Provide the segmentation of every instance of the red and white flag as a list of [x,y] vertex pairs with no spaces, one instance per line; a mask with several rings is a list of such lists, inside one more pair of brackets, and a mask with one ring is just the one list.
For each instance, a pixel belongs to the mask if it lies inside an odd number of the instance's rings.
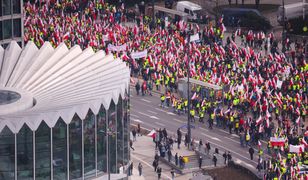
[[285,140],[284,138],[271,137],[270,140],[270,141],[273,147],[274,146],[284,146]]

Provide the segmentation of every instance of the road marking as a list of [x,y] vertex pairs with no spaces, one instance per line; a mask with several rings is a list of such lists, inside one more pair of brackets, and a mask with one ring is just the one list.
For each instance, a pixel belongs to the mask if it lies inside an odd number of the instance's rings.
[[143,121],[139,120],[141,119],[131,118],[132,120],[139,123],[143,123]]
[[146,110],[149,112],[154,114],[158,114],[158,113],[150,110]]
[[133,117],[139,118],[140,117],[134,114],[129,114]]
[[224,136],[226,138],[236,143],[240,144],[241,143],[237,141],[228,137]]
[[146,116],[151,116],[142,112],[137,111],[138,113]]
[[174,118],[173,119],[173,120],[178,122],[181,123],[182,123],[182,121],[178,119]]
[[215,137],[210,137],[211,139],[221,142],[221,140]]
[[154,116],[149,116],[150,118],[155,119],[160,119],[158,117]]
[[175,116],[176,114],[172,112],[167,112],[167,114]]
[[[152,165],[145,161],[133,154],[131,156],[139,161],[144,162],[142,163],[148,166],[152,169],[154,167]],[[166,174],[162,172],[162,175],[166,177],[168,179],[173,179],[171,177]]]
[[163,112],[167,112],[159,108],[154,108],[157,110]]
[[219,131],[229,134],[228,132],[222,129],[219,129]]
[[207,129],[200,127],[198,128],[205,131],[209,131]]
[[141,100],[148,103],[150,103],[152,102],[143,98]]
[[240,137],[236,134],[232,134],[233,137]]
[[161,123],[157,122],[154,123],[160,126],[163,126],[164,128],[165,125]]

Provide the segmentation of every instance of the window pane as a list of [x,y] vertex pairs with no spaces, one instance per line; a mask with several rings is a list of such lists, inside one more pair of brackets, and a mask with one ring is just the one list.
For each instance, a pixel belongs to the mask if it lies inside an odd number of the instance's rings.
[[16,14],[20,14],[21,12],[20,4],[20,0],[15,0],[11,1],[13,2],[13,13]]
[[81,124],[82,122],[80,118],[75,114],[73,118],[73,119],[69,125],[69,146],[70,150],[69,157],[69,162],[70,168],[69,166],[70,174],[70,179],[80,178],[82,173],[82,162],[81,158],[82,141],[81,143],[82,135],[82,128]]
[[15,19],[14,18],[13,23],[14,37],[21,37],[21,19]]
[[98,171],[107,173],[106,172],[107,170],[107,153],[106,144],[107,140],[106,133],[106,123],[107,125],[106,118],[106,111],[104,107],[102,105],[97,116],[97,152],[98,158],[97,156]]
[[3,39],[8,39],[12,38],[12,20],[10,19],[8,20],[4,20],[3,23]]
[[14,134],[10,131],[8,127],[5,127],[0,134],[0,180],[13,180],[15,176],[14,177],[15,163],[15,139]]
[[109,136],[108,134],[109,140],[109,164],[110,172],[112,173],[116,173],[117,170],[116,165],[116,136],[117,138],[116,129],[116,110],[114,101],[111,101],[110,107],[108,111],[108,126]]
[[85,176],[90,176],[95,175],[95,116],[91,110],[90,109],[84,121],[84,168]]
[[29,127],[25,124],[21,129],[17,135],[17,179],[23,179],[28,180],[33,179],[33,133]]
[[53,178],[56,180],[60,180],[67,179],[67,126],[65,122],[61,119],[60,118],[53,129],[53,163],[52,161],[53,167],[53,174],[54,172]]
[[35,149],[36,157],[35,155],[36,180],[47,180],[51,178],[50,175],[50,149],[50,129],[44,121],[42,121],[42,122],[37,130],[35,134]]
[[[3,40],[3,34],[2,21],[0,21],[0,40]],[[1,8],[0,7],[0,9],[1,9]]]
[[10,15],[11,13],[11,0],[2,0],[2,4],[3,2],[2,7],[3,15]]
[[123,157],[124,149],[123,145],[124,141],[123,132],[123,114],[122,99],[120,96],[119,99],[117,106],[117,169],[119,169],[122,165],[123,167]]

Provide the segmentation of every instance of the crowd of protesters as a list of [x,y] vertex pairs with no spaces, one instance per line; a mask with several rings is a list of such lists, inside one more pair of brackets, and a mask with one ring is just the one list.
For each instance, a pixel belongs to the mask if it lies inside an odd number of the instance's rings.
[[[179,115],[183,113],[190,113],[192,122],[198,119],[202,123],[208,121],[209,128],[213,128],[214,122],[219,127],[228,128],[230,133],[235,133],[239,135],[242,146],[258,145],[261,139],[267,140],[271,137],[286,138],[285,144],[281,147],[272,146],[269,140],[267,147],[268,151],[274,158],[266,166],[268,177],[277,178],[284,176],[295,177],[302,177],[299,167],[293,165],[307,164],[307,136],[305,122],[308,105],[307,101],[308,65],[304,53],[305,41],[291,42],[288,38],[282,42],[276,40],[273,33],[266,34],[262,32],[244,31],[238,29],[224,41],[225,29],[222,17],[214,23],[209,21],[202,29],[196,24],[190,24],[183,21],[169,22],[157,18],[156,26],[150,25],[151,19],[143,14],[134,17],[137,23],[132,27],[125,26],[121,23],[126,20],[124,3],[116,7],[101,0],[93,1],[71,1],[63,0],[42,2],[38,5],[28,2],[24,4],[25,16],[25,42],[33,40],[38,47],[42,47],[45,41],[50,41],[55,48],[63,41],[69,48],[76,44],[84,48],[92,47],[95,51],[104,50],[109,54],[122,58],[131,67],[132,75],[141,77],[145,82],[141,85],[137,81],[136,90],[141,89],[143,95],[150,94],[154,84],[158,91],[163,87],[167,92],[161,96],[162,107],[171,105]],[[187,112],[188,100],[173,95],[178,89],[178,79],[188,76],[195,79],[228,88],[222,97],[216,97],[214,91],[210,91],[207,97],[201,95],[202,87],[194,86],[192,92],[190,112]],[[299,153],[289,153],[289,145],[299,145],[304,144],[305,148]],[[127,45],[124,51],[112,51],[107,48],[110,43],[114,46]],[[140,52],[147,50],[147,56],[135,59],[131,57],[131,52]],[[199,34],[199,41],[190,43],[190,36]],[[241,45],[234,42],[240,37]],[[190,66],[189,73],[186,66]],[[279,49],[281,43],[283,48]]]

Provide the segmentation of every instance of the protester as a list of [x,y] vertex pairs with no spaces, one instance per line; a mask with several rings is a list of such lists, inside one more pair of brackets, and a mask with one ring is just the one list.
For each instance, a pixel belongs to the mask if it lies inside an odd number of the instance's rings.
[[139,174],[139,176],[142,176],[142,171],[143,167],[141,163],[139,162],[138,168]]
[[[307,87],[308,68],[303,49],[308,43],[304,40],[292,42],[288,37],[283,42],[276,39],[273,32],[266,33],[249,30],[236,29],[225,43],[223,36],[226,29],[223,24],[223,18],[219,18],[216,23],[207,23],[202,29],[196,24],[192,24],[182,21],[167,23],[164,28],[154,26],[150,27],[151,18],[143,15],[137,17],[137,23],[133,28],[122,25],[127,20],[125,4],[114,6],[101,0],[84,2],[72,0],[42,2],[41,4],[28,2],[24,4],[25,18],[24,26],[25,30],[25,43],[32,41],[39,47],[43,46],[45,41],[49,41],[55,49],[63,42],[70,48],[78,43],[82,50],[90,47],[95,51],[101,50],[120,58],[130,66],[132,77],[142,78],[142,85],[137,81],[135,86],[137,94],[142,90],[142,95],[151,94],[152,84],[155,84],[158,90],[167,90],[162,93],[161,103],[162,107],[170,103],[178,114],[190,113],[193,122],[198,123],[195,118],[199,118],[201,126],[203,121],[208,120],[211,130],[215,120],[218,127],[229,128],[229,132],[239,134],[241,145],[252,146],[259,145],[259,140],[267,140],[267,151],[270,156],[276,157],[280,154],[288,154],[295,155],[291,161],[299,161],[303,162],[307,148],[308,130],[305,126],[308,106]],[[220,97],[215,97],[217,93],[211,90],[205,97],[200,86],[193,87],[189,103],[187,98],[177,97],[173,93],[177,92],[178,80],[188,75],[194,79],[224,87],[224,94]],[[286,176],[300,179],[299,168],[292,166],[296,163],[283,163],[284,157],[268,161],[278,166],[268,168],[267,177],[273,177]],[[190,36],[190,34],[200,34],[200,42],[187,43]],[[278,146],[271,142],[269,138],[280,138],[284,140],[284,144]],[[155,138],[157,149],[162,138],[158,134]],[[146,51],[144,56],[135,58],[134,53]],[[182,134],[178,131],[178,148],[180,148]],[[297,152],[289,152],[291,146],[297,148]],[[164,150],[168,149],[168,143],[162,143]],[[301,154],[297,147],[304,145]],[[227,157],[228,163],[232,158],[229,152]],[[240,37],[241,45],[234,43]],[[279,48],[282,44],[284,48],[282,52]],[[287,175],[284,171],[293,172]],[[189,104],[191,111],[187,113]],[[134,150],[131,140],[130,147]],[[190,73],[186,65],[190,66]],[[220,103],[224,101],[224,107]]]

